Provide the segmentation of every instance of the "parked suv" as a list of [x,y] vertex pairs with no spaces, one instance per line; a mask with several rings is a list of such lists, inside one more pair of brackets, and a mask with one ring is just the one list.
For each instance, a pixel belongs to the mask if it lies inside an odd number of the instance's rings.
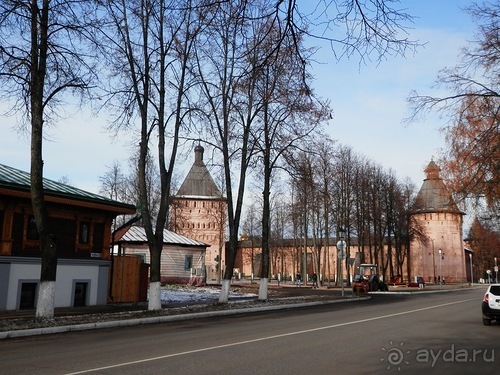
[[484,296],[482,304],[483,321],[483,325],[490,326],[493,319],[500,322],[500,284],[490,284]]

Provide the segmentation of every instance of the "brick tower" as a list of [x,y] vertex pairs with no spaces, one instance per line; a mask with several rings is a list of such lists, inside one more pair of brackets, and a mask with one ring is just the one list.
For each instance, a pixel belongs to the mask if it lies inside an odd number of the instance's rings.
[[414,241],[411,245],[411,276],[423,276],[426,282],[434,282],[439,283],[441,279],[445,282],[466,282],[465,256],[463,244],[463,213],[458,208],[440,175],[441,170],[432,159],[424,171],[426,176],[415,201],[412,213],[424,230],[427,237],[427,244],[420,241]]
[[225,263],[224,253],[226,212],[227,207],[226,200],[215,183],[203,160],[204,147],[199,145],[194,148],[195,159],[191,168],[176,195],[172,197],[171,214],[171,229],[177,233],[210,245],[207,249],[205,260],[207,281],[220,281],[220,271]]

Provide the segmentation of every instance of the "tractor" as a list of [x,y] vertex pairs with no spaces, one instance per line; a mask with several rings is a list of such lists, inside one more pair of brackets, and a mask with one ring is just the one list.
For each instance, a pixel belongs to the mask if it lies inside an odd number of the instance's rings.
[[365,293],[375,291],[388,291],[388,287],[386,283],[384,283],[378,272],[378,268],[377,264],[360,264],[358,268],[358,272],[355,274],[353,284],[353,292],[359,293],[361,292]]

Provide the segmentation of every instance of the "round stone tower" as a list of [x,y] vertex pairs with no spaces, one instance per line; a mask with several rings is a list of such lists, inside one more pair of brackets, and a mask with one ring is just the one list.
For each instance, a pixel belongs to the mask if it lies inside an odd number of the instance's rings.
[[425,238],[416,239],[411,243],[410,268],[412,277],[422,276],[427,283],[452,282],[466,282],[465,254],[463,243],[463,217],[464,213],[460,211],[440,175],[441,168],[432,160],[424,170],[426,176],[415,201],[412,214]]

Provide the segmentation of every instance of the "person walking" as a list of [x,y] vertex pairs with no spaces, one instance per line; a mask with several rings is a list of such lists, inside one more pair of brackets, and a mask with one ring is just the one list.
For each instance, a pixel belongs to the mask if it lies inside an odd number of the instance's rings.
[[300,273],[297,273],[296,278],[296,285],[297,287],[301,287],[302,278]]

